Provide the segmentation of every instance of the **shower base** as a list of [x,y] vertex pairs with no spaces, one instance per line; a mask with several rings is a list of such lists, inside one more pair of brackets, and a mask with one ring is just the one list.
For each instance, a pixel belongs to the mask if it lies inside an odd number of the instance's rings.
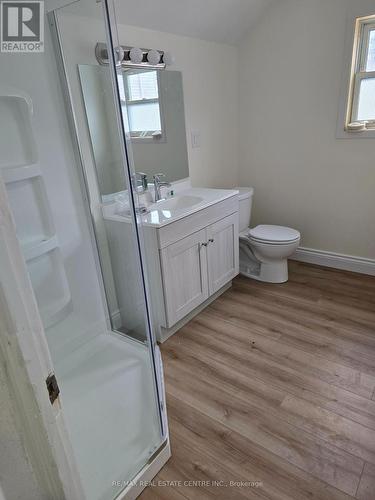
[[117,496],[145,465],[162,443],[154,392],[148,351],[146,347],[132,342],[112,333],[104,333],[94,338],[80,347],[65,359],[56,365],[56,371],[60,386],[63,409],[76,460],[87,499],[94,500],[110,500]]

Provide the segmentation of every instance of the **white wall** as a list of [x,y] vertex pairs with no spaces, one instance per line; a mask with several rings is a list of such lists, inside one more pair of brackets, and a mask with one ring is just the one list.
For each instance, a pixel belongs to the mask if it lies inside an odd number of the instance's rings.
[[344,47],[348,10],[358,9],[358,15],[375,14],[375,2],[368,0],[285,0],[274,3],[240,46],[240,185],[251,185],[255,187],[253,224],[268,223],[289,225],[302,231],[302,246],[375,259],[375,139],[336,139],[336,129],[342,73],[344,66]]
[[[118,32],[121,44],[134,46],[151,47],[172,52],[175,56],[176,62],[172,69],[182,71],[188,146],[189,167],[192,183],[197,186],[222,187],[232,186],[238,170],[238,101],[237,96],[238,82],[237,47],[154,31],[122,24],[119,18]],[[60,19],[60,25],[67,57],[74,64],[95,64],[94,48],[97,41],[105,41],[102,21],[82,17],[63,15]],[[193,129],[201,132],[201,148],[192,149],[191,145],[190,134]],[[73,92],[78,92],[79,88],[73,85]]]

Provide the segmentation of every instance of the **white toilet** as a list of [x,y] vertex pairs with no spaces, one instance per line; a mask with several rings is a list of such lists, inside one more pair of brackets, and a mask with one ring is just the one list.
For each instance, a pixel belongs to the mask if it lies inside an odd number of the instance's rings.
[[239,220],[240,242],[240,273],[244,276],[268,283],[283,283],[288,281],[288,259],[296,250],[300,243],[300,235],[299,231],[287,227],[271,225],[260,225],[250,230],[250,223],[254,189],[252,188],[236,188],[239,192]]

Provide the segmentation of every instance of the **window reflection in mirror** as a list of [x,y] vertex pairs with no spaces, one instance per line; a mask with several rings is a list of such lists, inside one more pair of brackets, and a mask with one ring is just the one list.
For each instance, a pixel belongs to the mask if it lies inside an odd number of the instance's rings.
[[[189,177],[182,76],[180,71],[126,70],[122,72],[123,85],[119,85],[125,118],[128,122],[130,133],[135,168],[136,172],[145,172],[150,183],[155,174],[163,171],[169,183]],[[91,65],[78,65],[85,109],[97,174],[99,189],[102,196],[114,195],[126,189],[121,159],[115,155],[119,147],[108,147],[116,137],[112,132],[116,122],[111,93],[111,85],[104,67]]]
[[120,97],[124,106],[127,104],[127,108],[130,134],[133,139],[138,139],[142,140],[147,139],[156,140],[160,140],[165,132],[162,129],[162,112],[159,88],[160,74],[157,70],[152,71],[124,71],[122,77],[124,81],[124,85],[120,85],[121,93]]

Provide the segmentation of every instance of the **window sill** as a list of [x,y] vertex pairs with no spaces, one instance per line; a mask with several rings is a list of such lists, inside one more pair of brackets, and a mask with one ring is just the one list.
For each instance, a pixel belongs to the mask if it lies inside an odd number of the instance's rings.
[[354,132],[356,131],[350,131],[350,132],[343,129],[338,129],[337,131],[336,138],[339,139],[375,139],[375,129],[367,129],[360,131]]
[[152,144],[159,144],[166,143],[166,136],[164,135],[160,138],[156,139],[150,136],[141,137],[137,136],[130,136],[130,139],[132,143],[133,143],[140,144],[138,143],[145,144],[147,143]]

